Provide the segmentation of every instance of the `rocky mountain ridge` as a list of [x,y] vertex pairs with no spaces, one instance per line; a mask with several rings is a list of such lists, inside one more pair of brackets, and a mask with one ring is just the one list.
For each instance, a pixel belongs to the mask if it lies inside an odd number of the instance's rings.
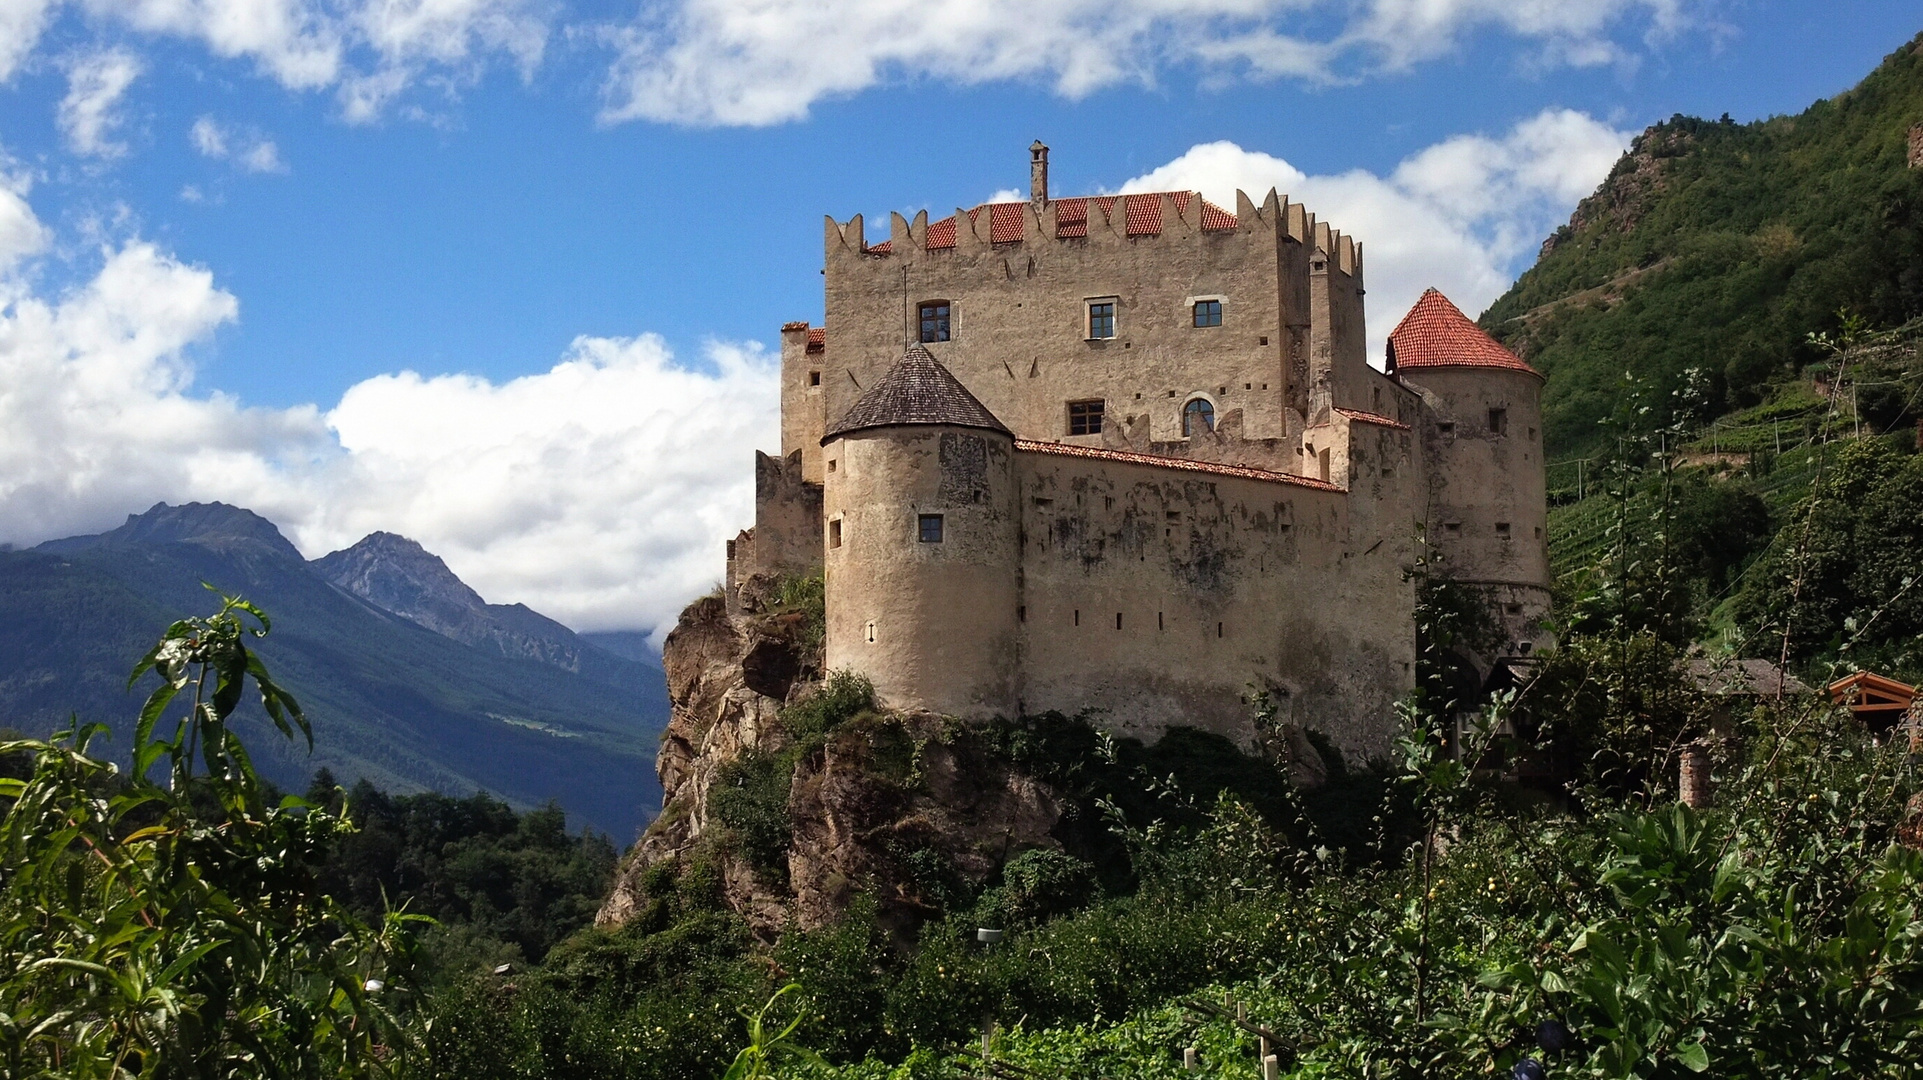
[[[236,715],[261,772],[285,790],[304,790],[315,769],[324,766],[348,783],[364,777],[392,793],[489,791],[522,808],[557,800],[575,820],[626,841],[651,819],[659,795],[648,765],[666,715],[665,683],[658,668],[605,653],[531,610],[486,604],[419,546],[396,536],[378,543],[413,560],[414,578],[396,572],[396,595],[380,596],[402,609],[408,579],[420,586],[415,597],[467,597],[493,625],[521,632],[470,644],[447,632],[461,623],[434,628],[335,585],[265,518],[241,507],[210,503],[155,507],[104,533],[53,540],[32,550],[0,552],[0,726],[43,735],[63,727],[71,715],[108,724],[113,734],[100,747],[122,750],[138,702],[126,688],[127,671],[173,619],[210,610],[215,601],[202,582],[258,603],[274,619],[273,632],[252,645],[314,722],[314,749],[279,737],[252,701]],[[380,580],[388,563],[365,559],[368,580]]]
[[324,579],[374,605],[465,644],[510,658],[534,660],[602,681],[618,682],[632,676],[627,667],[634,662],[586,641],[569,628],[521,604],[490,604],[449,569],[443,560],[409,538],[378,530],[351,546],[314,560],[311,565]]

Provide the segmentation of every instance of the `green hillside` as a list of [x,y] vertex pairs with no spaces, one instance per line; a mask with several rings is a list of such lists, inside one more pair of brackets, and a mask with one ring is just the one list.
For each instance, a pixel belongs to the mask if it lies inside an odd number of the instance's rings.
[[1604,183],[1546,243],[1539,262],[1482,316],[1481,324],[1545,373],[1546,445],[1553,459],[1578,457],[1604,442],[1598,424],[1616,407],[1626,371],[1647,383],[1651,426],[1671,423],[1687,380],[1696,420],[1766,405],[1779,399],[1800,369],[1825,358],[1805,340],[1810,332],[1836,329],[1839,311],[1853,312],[1874,328],[1896,327],[1923,313],[1923,169],[1910,165],[1909,130],[1923,121],[1923,36],[1894,52],[1857,87],[1802,112],[1746,124],[1677,116],[1643,132]]
[[269,522],[246,511],[217,505],[202,509],[217,520],[196,522],[191,530],[154,527],[159,508],[106,535],[54,542],[34,551],[0,553],[0,726],[45,734],[73,715],[111,725],[116,747],[124,747],[140,699],[124,685],[131,664],[173,619],[217,603],[202,581],[256,601],[276,619],[276,631],[258,644],[259,653],[314,721],[315,750],[276,738],[257,705],[242,711],[242,725],[264,774],[286,790],[304,790],[317,767],[326,767],[347,782],[364,778],[389,791],[490,792],[524,808],[556,800],[574,819],[626,843],[649,820],[661,801],[652,761],[668,705],[660,672],[633,663],[627,685],[598,681],[538,661],[507,658],[453,640],[367,604],[321,578]]

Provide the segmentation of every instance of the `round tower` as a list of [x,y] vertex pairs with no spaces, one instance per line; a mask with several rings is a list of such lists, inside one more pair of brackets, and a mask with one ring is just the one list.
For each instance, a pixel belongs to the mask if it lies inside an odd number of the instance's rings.
[[1527,656],[1552,641],[1542,622],[1550,606],[1546,491],[1541,413],[1542,376],[1474,324],[1441,293],[1431,287],[1390,335],[1386,367],[1423,398],[1423,441],[1430,487],[1426,535],[1445,575],[1483,591],[1507,640],[1502,655],[1488,660]]
[[916,344],[823,437],[826,663],[830,670],[849,669],[865,675],[888,707],[966,717],[1013,716],[1017,708],[1020,535],[1013,435],[926,350]]

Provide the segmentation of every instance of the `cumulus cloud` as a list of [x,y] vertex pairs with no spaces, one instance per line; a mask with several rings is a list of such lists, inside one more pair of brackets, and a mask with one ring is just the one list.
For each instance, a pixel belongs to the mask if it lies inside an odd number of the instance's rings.
[[251,132],[237,133],[221,125],[210,116],[201,116],[189,130],[189,140],[200,154],[215,160],[231,160],[245,171],[255,173],[285,173],[287,169],[273,141]]
[[[1017,80],[1044,82],[1071,99],[1117,83],[1152,84],[1162,72],[1178,66],[1198,67],[1209,77],[1290,78],[1324,84],[1400,70],[1455,51],[1471,32],[1494,29],[1523,41],[1538,65],[1595,65],[1624,58],[1614,36],[1633,23],[1650,39],[1672,34],[1685,24],[1689,0],[1108,0],[681,0],[670,8],[644,7],[641,19],[610,32],[618,54],[606,88],[605,121],[642,119],[699,125],[764,125],[799,119],[819,100],[852,94],[886,81],[930,78],[962,84]],[[1318,36],[1303,28],[1329,26]]]
[[362,121],[378,117],[386,104],[429,74],[444,92],[475,78],[491,57],[505,56],[527,76],[541,61],[549,32],[550,3],[546,0],[0,0],[0,82],[6,81],[34,49],[63,7],[78,8],[91,26],[197,42],[216,57],[250,62],[264,75],[294,90],[336,89],[348,119]]
[[126,152],[126,145],[113,141],[111,135],[121,122],[117,110],[126,91],[143,70],[142,62],[131,52],[116,48],[74,57],[67,63],[68,91],[58,106],[57,121],[72,150],[82,155],[105,158],[118,157]]
[[1217,204],[1232,206],[1237,188],[1259,201],[1271,186],[1364,245],[1370,356],[1379,358],[1388,333],[1426,287],[1435,286],[1473,316],[1508,287],[1538,244],[1603,179],[1633,136],[1571,109],[1547,109],[1496,137],[1476,134],[1454,136],[1406,158],[1387,177],[1363,170],[1325,175],[1308,175],[1284,159],[1224,141],[1198,145],[1173,161],[1121,185],[1120,191],[1198,190]]
[[660,626],[720,575],[723,539],[752,518],[751,449],[775,441],[776,366],[757,346],[710,345],[702,364],[679,362],[657,337],[581,338],[547,371],[500,383],[469,375],[387,374],[355,385],[331,408],[254,409],[224,394],[195,392],[193,354],[239,316],[239,303],[211,275],[137,238],[101,249],[98,271],[85,285],[53,299],[34,292],[24,259],[46,239],[18,187],[0,187],[0,258],[12,251],[14,269],[0,275],[0,404],[0,540],[20,545],[107,528],[156,501],[221,500],[252,508],[276,521],[311,558],[379,528],[421,540],[492,601],[524,602],[580,628]]

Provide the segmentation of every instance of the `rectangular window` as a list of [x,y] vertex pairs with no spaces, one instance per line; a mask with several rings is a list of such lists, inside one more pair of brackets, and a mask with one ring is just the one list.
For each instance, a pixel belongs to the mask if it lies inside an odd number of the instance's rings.
[[1495,526],[1495,530],[1498,536],[1507,538],[1510,534],[1510,523],[1506,522],[1498,522]]
[[1499,436],[1506,435],[1506,408],[1489,408],[1488,413],[1488,425],[1491,433]]
[[1068,406],[1068,434],[1073,435],[1085,435],[1100,434],[1103,429],[1104,400],[1069,401]]
[[1455,425],[1453,422],[1439,422],[1437,425],[1438,432],[1443,435],[1452,435],[1454,431]]
[[1444,527],[1445,531],[1450,534],[1460,534],[1461,530],[1461,522],[1445,522]]
[[1090,301],[1088,307],[1088,338],[1093,339],[1111,339],[1115,337],[1116,313],[1116,304],[1114,300]]
[[1222,325],[1222,302],[1218,300],[1202,300],[1194,303],[1192,311],[1193,319],[1193,326],[1197,328],[1218,327]]
[[919,540],[923,543],[943,543],[943,517],[939,514],[921,514],[919,518]]
[[842,544],[842,522],[839,518],[829,522],[828,531],[828,544],[830,548],[839,548]]
[[933,301],[919,305],[920,335],[919,340],[924,343],[943,342],[949,341],[951,336],[951,307],[948,301]]

